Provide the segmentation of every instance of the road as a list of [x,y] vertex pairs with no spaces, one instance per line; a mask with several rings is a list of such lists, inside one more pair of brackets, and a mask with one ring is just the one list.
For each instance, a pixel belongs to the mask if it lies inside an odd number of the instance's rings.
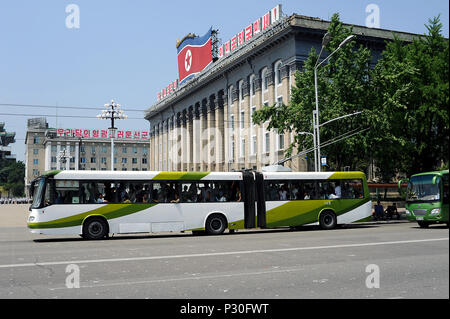
[[[310,226],[294,231],[285,229],[244,231],[218,236],[194,236],[189,233],[128,235],[115,236],[107,240],[87,241],[75,236],[47,236],[31,234],[21,223],[23,219],[16,214],[17,222],[11,222],[10,216],[0,223],[0,298],[14,299],[19,298],[156,298],[278,299],[393,298],[449,298],[449,232],[447,227],[438,225],[425,229],[418,228],[416,224],[405,222],[370,223],[355,225],[347,225],[331,231],[322,231]],[[4,215],[0,207],[0,217]]]

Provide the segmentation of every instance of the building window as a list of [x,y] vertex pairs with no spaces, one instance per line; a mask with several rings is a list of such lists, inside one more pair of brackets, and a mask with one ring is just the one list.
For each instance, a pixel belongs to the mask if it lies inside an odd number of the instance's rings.
[[33,169],[33,176],[39,176],[39,170],[35,169]]
[[51,152],[56,152],[57,150],[57,146],[56,145],[52,145],[51,148]]
[[38,136],[34,136],[33,140],[33,144],[39,144],[39,137]]
[[285,149],[284,148],[284,134],[278,134],[278,143],[279,141],[278,145],[279,147],[278,146],[279,150]]
[[231,144],[231,155],[232,155],[231,157],[234,162],[235,156],[235,143],[234,138]]
[[265,151],[266,153],[270,152],[270,134],[271,133],[267,132],[265,134]]
[[257,146],[257,139],[256,135],[253,135],[252,138],[251,151],[252,155],[255,155],[256,154]]
[[280,97],[277,97],[277,102],[278,106],[281,106],[283,103],[282,96],[278,96]]
[[245,128],[245,112],[243,111],[241,111],[240,116],[240,128],[243,129]]
[[38,155],[39,151],[39,149],[33,149],[33,153],[34,155]]
[[56,156],[52,156],[51,158],[51,162],[54,163],[58,162],[57,161],[57,160]]
[[90,159],[90,163],[96,163],[96,157],[91,157]]
[[138,151],[137,152],[137,147],[135,146],[132,147],[133,153],[137,153]]
[[117,159],[118,158],[114,157],[114,164],[117,164]]
[[275,68],[275,83],[276,85],[280,85],[282,84],[281,77],[281,69],[282,63],[283,62],[279,61],[275,64],[274,70]]
[[74,145],[70,145],[70,151],[71,153],[75,152],[75,146]]
[[37,159],[33,159],[33,163],[34,165],[38,165],[39,164],[39,160]]
[[102,153],[107,153],[107,147],[106,146],[102,146],[101,150],[102,148]]
[[241,138],[240,149],[240,155],[241,157],[245,157],[245,138]]
[[85,153],[85,146],[80,146],[80,151],[81,153]]
[[132,164],[137,164],[138,163],[137,158],[132,158]]
[[267,72],[267,68],[264,68],[261,73],[262,85],[262,90],[265,91],[268,89],[268,81]]
[[96,150],[96,146],[92,146],[91,149],[91,153],[94,153],[95,155]]
[[86,158],[85,157],[81,157],[80,161],[82,162],[80,163],[86,163]]
[[142,158],[142,164],[147,164],[147,158]]
[[253,96],[255,95],[255,75],[251,75],[249,80],[250,88],[250,95]]
[[127,163],[127,158],[122,158],[122,162],[120,163],[125,164]]
[[102,157],[101,159],[101,163],[104,164],[106,164],[107,161],[106,157]]
[[127,147],[122,147],[122,153],[127,153]]
[[234,123],[234,115],[231,115],[230,122],[231,120],[231,130],[233,133],[235,128]]
[[144,147],[142,149],[142,153],[143,155],[147,155],[148,153],[148,148]]

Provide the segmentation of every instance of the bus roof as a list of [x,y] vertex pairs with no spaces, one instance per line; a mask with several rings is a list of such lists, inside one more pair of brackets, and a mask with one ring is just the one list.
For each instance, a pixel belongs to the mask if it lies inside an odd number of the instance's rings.
[[450,173],[448,169],[445,170],[435,171],[425,172],[414,174],[410,177],[425,175],[431,175],[429,174],[436,175],[442,175]]
[[[197,180],[242,180],[242,172],[176,172],[154,171],[89,171],[79,170],[75,171],[62,170],[52,170],[44,173],[43,176],[52,176],[57,180],[146,180],[186,180],[190,181]],[[264,179],[270,180],[291,179],[302,179],[306,180],[323,179],[365,179],[365,174],[362,172],[354,171],[352,172],[263,172]]]
[[74,171],[65,171],[49,171],[44,173],[43,176],[52,176],[57,180],[137,180],[190,180],[188,181],[197,180],[242,180],[242,172],[174,172],[152,171],[86,171],[82,170]]
[[365,179],[365,175],[363,172],[353,171],[348,171],[344,172],[263,172],[264,179],[268,180],[285,179],[302,179],[306,180],[311,179],[309,180],[322,179]]

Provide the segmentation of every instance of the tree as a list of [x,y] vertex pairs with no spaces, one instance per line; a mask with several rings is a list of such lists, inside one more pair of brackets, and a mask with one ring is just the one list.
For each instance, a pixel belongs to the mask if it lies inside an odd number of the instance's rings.
[[25,167],[24,163],[20,161],[18,162],[13,162],[5,160],[0,160],[0,184],[9,194],[13,196],[20,197],[24,195],[24,183]]
[[[361,46],[355,50],[355,41],[352,40],[329,59],[328,63],[321,66],[318,70],[319,109],[320,124],[337,117],[361,111],[365,108],[369,91],[369,77],[371,57],[370,50]],[[314,68],[318,55],[316,50],[312,48],[303,66],[302,72],[296,72],[296,87],[292,88],[290,106],[282,105],[265,106],[254,114],[253,121],[257,125],[269,120],[269,129],[274,129],[280,132],[312,132],[312,112],[315,107]],[[327,156],[330,169],[342,170],[344,166],[349,166],[353,169],[364,169],[367,165],[369,154],[367,150],[367,139],[361,134],[324,147],[321,152]],[[365,120],[362,115],[357,118],[351,117],[342,119],[320,128],[320,139],[322,144],[349,132],[357,132],[362,130]],[[352,34],[352,29],[344,27],[339,19],[337,12],[332,18],[328,31],[332,38],[325,48],[329,52],[334,51],[345,38]],[[300,149],[306,149],[313,146],[311,135],[300,135],[296,134],[286,153],[286,157],[292,154],[294,148]]]
[[397,39],[387,44],[386,48],[373,71],[371,85],[372,105],[370,122],[372,126],[377,128],[378,133],[372,136],[374,143],[373,148],[379,173],[383,180],[390,180],[395,174],[402,173],[408,176],[417,172],[434,170],[440,167],[442,163],[448,163],[449,129],[448,109],[449,105],[449,84],[448,80],[449,72],[449,43],[442,35],[442,27],[439,16],[429,20],[429,25],[426,25],[428,32],[426,36],[417,38],[411,43],[406,45]]

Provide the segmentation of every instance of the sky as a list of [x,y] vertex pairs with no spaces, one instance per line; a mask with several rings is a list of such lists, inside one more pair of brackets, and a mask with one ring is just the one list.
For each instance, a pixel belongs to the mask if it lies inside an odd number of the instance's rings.
[[[211,27],[219,30],[219,38],[224,42],[278,4],[282,4],[282,10],[285,15],[299,14],[329,20],[336,11],[344,23],[366,26],[366,7],[371,4],[378,5],[380,28],[422,34],[427,32],[425,26],[429,19],[440,14],[444,36],[449,38],[449,3],[443,0],[403,0],[337,1],[333,0],[311,1],[302,0],[216,1],[189,1],[97,0],[42,0],[38,1],[10,0],[0,0],[0,122],[6,122],[6,131],[16,132],[16,143],[10,145],[18,160],[25,161],[25,136],[27,119],[46,115],[50,127],[81,129],[107,129],[111,122],[99,120],[95,117],[113,98],[130,118],[117,123],[120,130],[149,130],[148,122],[143,118],[145,109],[157,102],[157,92],[178,78],[176,41],[191,32],[202,36]],[[72,3],[79,9],[79,26],[73,16]],[[37,105],[54,107],[32,107],[19,105]],[[91,118],[62,117],[64,116],[86,116]],[[77,109],[77,107],[90,108],[95,110]]]

